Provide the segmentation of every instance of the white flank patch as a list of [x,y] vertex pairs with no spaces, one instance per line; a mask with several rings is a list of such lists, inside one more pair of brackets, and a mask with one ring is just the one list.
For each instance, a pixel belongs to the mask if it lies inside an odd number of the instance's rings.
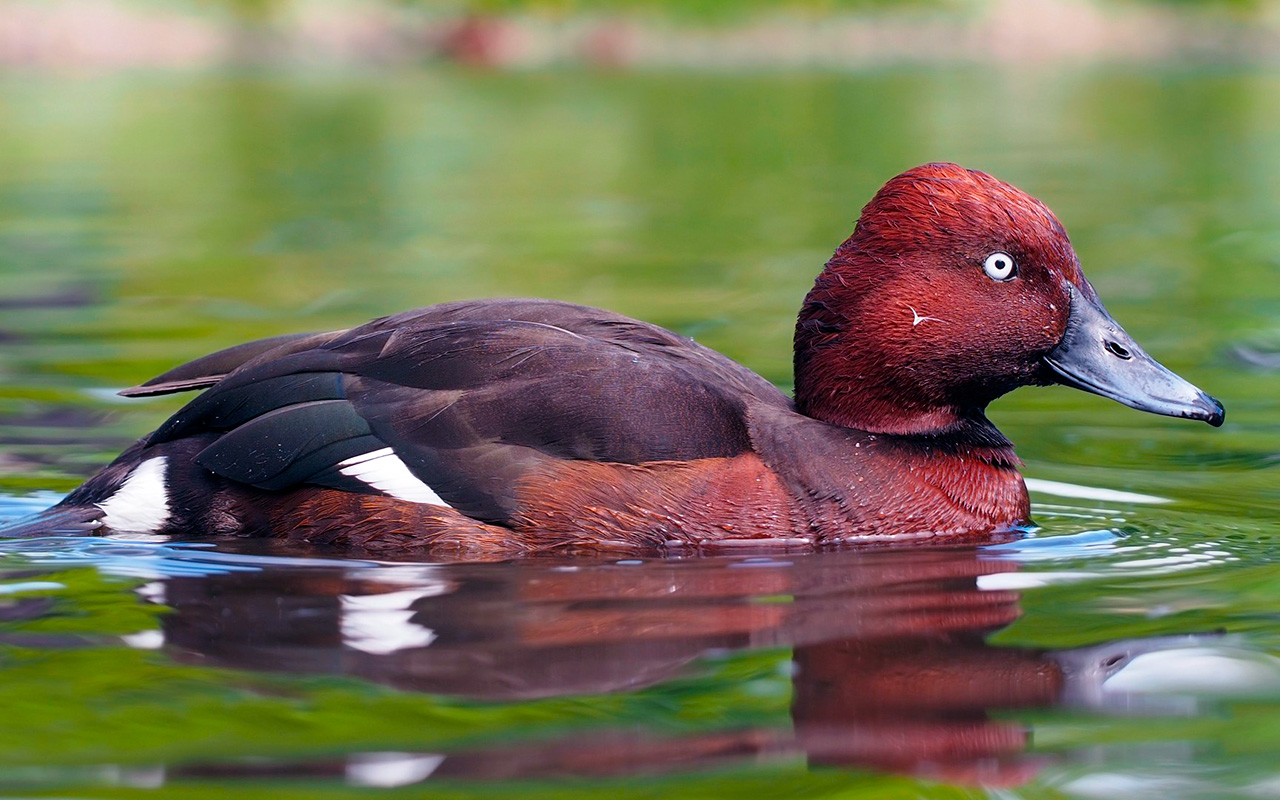
[[1059,497],[1074,498],[1106,502],[1143,504],[1164,504],[1173,502],[1166,498],[1150,495],[1080,485],[1043,479],[1027,478],[1025,482],[1029,490]]
[[407,466],[397,457],[392,449],[388,447],[348,459],[338,464],[339,471],[344,475],[354,478],[394,498],[410,502],[451,507],[434,490],[411,473]]
[[115,531],[126,533],[150,533],[159,529],[168,521],[170,514],[166,481],[167,457],[156,457],[143,462],[137,466],[117,491],[104,502],[95,505],[104,512],[103,525]]
[[441,594],[437,586],[430,586],[425,588],[370,595],[340,595],[342,614],[340,624],[344,646],[374,655],[383,655],[406,649],[425,647],[437,638],[435,631],[412,621],[415,612],[411,605],[420,599]]

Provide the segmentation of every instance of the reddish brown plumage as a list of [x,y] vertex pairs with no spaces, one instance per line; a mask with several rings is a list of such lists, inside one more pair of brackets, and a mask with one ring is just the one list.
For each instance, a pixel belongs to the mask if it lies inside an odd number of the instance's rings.
[[520,508],[510,527],[483,524],[452,509],[316,487],[297,490],[269,498],[255,526],[240,533],[281,536],[293,541],[358,548],[369,552],[421,549],[459,557],[581,551],[679,551],[714,552],[747,546],[806,547],[880,538],[909,539],[914,536],[985,534],[997,518],[1021,519],[1029,512],[1025,487],[1010,463],[992,463],[989,454],[950,454],[937,450],[905,454],[870,441],[859,470],[847,473],[848,495],[807,507],[758,455],[633,465],[578,461],[555,462],[523,482],[518,493]]
[[628,465],[569,460],[551,465],[526,479],[519,490],[520,508],[515,527],[557,546],[580,547],[586,545],[621,548],[706,546],[741,540],[788,540],[808,544],[807,522],[779,479],[754,453],[736,457]]
[[[810,547],[854,541],[983,535],[1028,521],[1029,501],[1012,446],[984,416],[988,402],[1018,386],[1060,380],[1152,411],[1222,423],[1221,406],[1141,353],[1097,302],[1062,226],[1043,204],[1006,183],[950,164],[929,164],[894,177],[866,206],[853,234],[837,249],[804,301],[795,330],[795,403],[758,375],[685,337],[621,315],[552,301],[498,300],[451,303],[398,314],[348,330],[248,343],[184,365],[128,393],[140,395],[209,388],[62,503],[55,518],[91,526],[141,462],[163,458],[168,503],[164,529],[270,536],[377,551],[426,549],[469,557],[546,551],[711,550],[761,544]],[[1107,383],[1110,360],[1144,366],[1156,397],[1128,397]],[[990,272],[986,261],[997,256],[1017,272]]]
[[242,534],[277,537],[296,542],[356,549],[370,553],[428,550],[439,554],[465,558],[526,554],[530,550],[521,537],[513,536],[509,529],[484,524],[446,507],[406,502],[387,497],[352,493],[319,487],[306,487],[259,500],[259,513],[252,526],[237,532]]

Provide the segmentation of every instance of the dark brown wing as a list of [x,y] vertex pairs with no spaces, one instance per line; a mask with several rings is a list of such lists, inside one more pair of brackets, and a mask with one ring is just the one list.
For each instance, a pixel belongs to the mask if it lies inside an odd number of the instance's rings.
[[751,449],[743,413],[750,402],[789,407],[790,401],[765,380],[727,358],[661,328],[599,310],[550,301],[510,300],[446,304],[390,317],[299,347],[295,341],[256,357],[188,404],[152,436],[151,445],[217,430],[222,435],[200,453],[197,463],[224,477],[270,490],[311,483],[361,491],[375,491],[343,472],[342,464],[389,447],[417,478],[456,509],[481,520],[504,523],[516,509],[516,491],[521,478],[556,458],[632,463],[734,456]]

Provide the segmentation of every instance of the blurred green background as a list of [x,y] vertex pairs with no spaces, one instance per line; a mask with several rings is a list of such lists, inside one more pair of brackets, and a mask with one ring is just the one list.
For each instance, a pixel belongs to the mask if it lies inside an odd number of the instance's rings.
[[[1164,505],[1033,496],[1045,540],[1105,532],[1104,547],[1067,546],[1027,565],[1022,619],[994,636],[997,646],[1065,647],[1120,638],[1229,630],[1268,666],[1280,652],[1277,541],[1280,376],[1280,13],[1275,2],[733,2],[201,3],[0,2],[0,501],[29,510],[29,492],[64,492],[174,410],[181,398],[123,403],[112,392],[217,348],[272,334],[343,327],[406,308],[466,297],[536,295],[607,307],[685,332],[788,387],[794,315],[810,283],[873,192],[889,177],[923,161],[948,160],[988,171],[1044,199],[1062,219],[1107,307],[1153,355],[1223,400],[1229,413],[1222,429],[1146,415],[1067,388],[1022,390],[994,404],[990,416],[1017,444],[1029,477],[1156,495]],[[754,645],[706,659],[690,674],[632,690],[527,703],[470,704],[343,679],[210,669],[189,653],[126,647],[117,636],[155,629],[166,610],[139,600],[155,566],[97,546],[50,545],[62,567],[32,567],[31,552],[7,551],[0,589],[0,682],[10,722],[0,748],[0,784],[19,795],[133,796],[147,793],[107,768],[339,756],[371,750],[507,744],[616,724],[665,731],[787,726],[789,649]],[[1187,701],[1173,718],[1092,716],[1071,708],[1008,714],[1067,764],[993,796],[1104,796],[1064,788],[1072,776],[1107,771],[1156,796],[1274,796],[1277,690],[1252,684],[1232,703]],[[807,767],[799,761],[669,777],[444,787],[455,796],[527,795],[897,797],[989,796],[985,790],[922,778]],[[359,789],[264,779],[234,785],[259,797],[348,796]],[[168,790],[189,797],[225,796],[226,786],[198,775]]]

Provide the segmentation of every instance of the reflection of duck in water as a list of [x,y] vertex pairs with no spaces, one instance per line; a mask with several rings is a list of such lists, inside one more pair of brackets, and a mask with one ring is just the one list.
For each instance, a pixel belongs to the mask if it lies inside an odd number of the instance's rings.
[[988,402],[1019,386],[1062,382],[1150,412],[1222,423],[1221,405],[1146,355],[1104,310],[1058,221],[1041,202],[985,174],[933,163],[894,177],[866,206],[852,236],[834,253],[803,304],[795,332],[795,402],[758,375],[685,337],[610,312],[541,300],[474,301],[423,308],[343,331],[253,342],[196,360],[126,394],[141,395],[207,390],[44,516],[9,530],[12,536],[65,528],[144,533],[197,532],[267,536],[388,551],[427,547],[464,553],[726,547],[764,542],[808,546],[850,540],[972,534],[1008,529],[1028,520],[1029,504],[1012,446],[983,415]]
[[709,653],[773,647],[792,647],[790,727],[725,727],[683,736],[626,728],[448,752],[431,763],[434,775],[491,779],[563,775],[614,775],[712,767],[728,759],[807,757],[810,764],[857,766],[983,783],[1018,783],[1040,762],[1027,754],[1028,731],[999,712],[1083,702],[1106,705],[1101,683],[1135,653],[1162,646],[1160,640],[1119,642],[1076,652],[993,646],[984,637],[1019,617],[1017,593],[979,589],[982,577],[1014,570],[1016,565],[969,549],[824,554],[786,560],[724,559],[623,564],[593,562],[391,567],[346,570],[280,570],[167,580],[157,591],[174,612],[162,618],[166,647],[177,658],[231,667],[310,674],[344,674],[403,689],[492,702],[633,691],[685,675],[692,662]]

